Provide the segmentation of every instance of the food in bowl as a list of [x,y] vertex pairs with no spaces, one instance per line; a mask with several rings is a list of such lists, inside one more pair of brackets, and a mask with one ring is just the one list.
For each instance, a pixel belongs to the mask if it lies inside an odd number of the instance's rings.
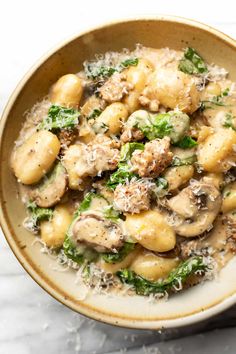
[[112,290],[123,290],[145,296],[161,297],[176,292],[210,278],[225,265],[235,252],[236,173],[235,166],[236,123],[235,119],[236,103],[235,84],[227,79],[227,70],[212,64],[207,64],[193,48],[177,51],[168,48],[158,49],[148,48],[138,45],[134,51],[110,52],[84,63],[84,69],[76,74],[65,74],[53,85],[48,95],[26,113],[26,119],[12,152],[11,165],[18,182],[22,200],[26,205],[28,216],[23,222],[26,228],[36,234],[49,251],[57,255],[60,262],[76,269],[84,282],[93,287],[101,286]]

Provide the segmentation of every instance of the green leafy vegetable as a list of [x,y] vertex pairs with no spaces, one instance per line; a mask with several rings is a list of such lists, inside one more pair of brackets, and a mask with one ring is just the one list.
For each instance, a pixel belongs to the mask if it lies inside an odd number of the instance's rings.
[[91,62],[86,64],[85,67],[85,72],[87,77],[93,80],[103,80],[108,78],[114,74],[116,72],[120,72],[126,68],[130,66],[137,66],[138,62],[138,58],[130,58],[125,60],[116,66],[112,67],[113,66],[106,66],[102,65],[99,67],[96,62]]
[[138,60],[139,62],[138,58],[130,58],[126,60],[125,59],[122,63],[121,61],[120,68],[120,69],[127,68],[130,66],[137,66],[138,64]]
[[193,148],[193,147],[197,146],[197,142],[189,136],[184,136],[180,141],[175,144],[175,146],[179,147],[183,149]]
[[107,66],[103,66],[97,67],[92,62],[85,67],[85,72],[87,77],[93,80],[99,80],[108,78],[114,74],[117,71],[116,68]]
[[135,247],[135,243],[127,242],[125,242],[122,248],[116,253],[104,253],[102,254],[102,258],[108,263],[114,263],[121,262],[129,253],[133,251]]
[[126,182],[131,180],[133,178],[138,176],[132,172],[130,172],[130,168],[127,164],[126,166],[119,167],[117,171],[110,175],[110,177],[106,184],[109,188],[114,190],[117,186],[119,184],[125,184]]
[[207,66],[204,62],[201,56],[192,48],[189,47],[185,49],[184,56],[180,61],[179,64],[178,69],[183,72],[190,75],[195,74],[200,74],[207,73],[208,71]]
[[236,128],[234,122],[235,117],[230,113],[226,113],[225,118],[225,122],[224,120],[223,126],[227,128],[233,128],[231,129],[236,130]]
[[214,96],[209,100],[205,100],[201,101],[200,108],[201,111],[208,109],[212,109],[214,105],[217,106],[230,106],[224,103],[224,98],[228,96],[229,94],[229,88],[226,88],[220,95]]
[[37,229],[39,225],[39,222],[51,219],[53,215],[53,209],[49,208],[42,208],[37,206],[35,202],[30,201],[27,205],[27,208],[30,213],[30,216],[29,221],[31,224],[33,229]]
[[79,207],[74,214],[74,216],[71,224],[67,232],[66,237],[63,244],[63,250],[66,256],[79,264],[83,263],[85,259],[90,260],[96,259],[97,255],[97,253],[93,250],[89,248],[84,245],[75,245],[72,240],[71,235],[73,227],[78,218],[83,212],[88,210],[94,197],[97,196],[94,192],[90,192],[85,195],[85,196]]
[[197,160],[197,156],[195,155],[194,155],[181,159],[180,157],[176,156],[175,155],[172,161],[171,166],[173,167],[177,166],[190,165],[194,164]]
[[159,177],[157,178],[156,178],[155,182],[157,187],[154,191],[156,196],[158,197],[162,197],[168,193],[168,181],[163,177]]
[[162,138],[165,136],[169,136],[174,129],[174,127],[172,123],[170,118],[170,114],[166,113],[163,114],[158,114],[152,117],[151,121],[151,125],[152,126],[141,129],[146,137],[150,140],[152,140],[156,138]]
[[89,117],[88,115],[87,120],[94,119],[98,117],[103,112],[99,109],[94,109],[90,115],[89,113]]
[[63,178],[66,173],[66,171],[64,167],[61,162],[57,162],[53,169],[46,174],[45,178],[43,178],[41,182],[37,185],[37,188],[39,192],[42,192],[47,189],[50,185],[52,186],[55,181],[60,179]]
[[[73,227],[75,223],[83,212],[87,211],[91,206],[92,202],[94,198],[102,198],[106,200],[103,196],[94,192],[88,192],[85,196],[79,207],[75,213],[71,224],[67,232],[67,234],[63,244],[63,249],[66,256],[76,262],[80,264],[85,261],[90,262],[96,260],[98,257],[98,253],[90,247],[89,247],[84,244],[75,244],[72,240],[72,233]],[[119,218],[119,214],[110,206],[106,206],[103,211],[104,217],[111,220],[115,221]]]
[[118,211],[115,210],[112,206],[113,205],[110,205],[106,207],[105,206],[103,214],[106,219],[109,219],[113,221],[116,221],[120,219],[120,215]]
[[119,162],[117,171],[110,175],[110,177],[107,183],[107,186],[112,189],[116,188],[118,184],[123,184],[135,177],[137,177],[138,176],[134,173],[130,171],[130,167],[129,162],[131,158],[134,151],[137,150],[144,150],[144,145],[145,144],[133,142],[135,143],[127,143],[122,146],[121,151],[121,157]]
[[79,111],[73,108],[67,108],[56,105],[52,105],[49,110],[48,113],[47,117],[43,119],[43,121],[39,124],[38,129],[38,130],[43,129],[51,131],[55,131],[63,129],[71,129],[75,128],[78,123],[79,119],[80,113]]
[[202,274],[210,268],[204,262],[203,257],[197,256],[188,259],[180,264],[176,269],[172,271],[166,279],[162,281],[153,282],[149,281],[138,275],[134,272],[127,269],[121,270],[116,273],[120,279],[122,283],[133,285],[134,289],[138,295],[142,295],[147,296],[151,294],[156,294],[158,293],[163,294],[167,292],[178,290],[182,284],[184,284],[189,277],[194,274]]
[[63,244],[63,249],[66,256],[70,259],[79,264],[82,264],[84,260],[84,256],[82,252],[81,254],[81,250],[78,250],[77,248],[72,242],[69,236],[67,234]]
[[105,134],[109,129],[108,125],[103,122],[95,122],[95,124],[93,124],[93,128],[96,133]]
[[131,142],[132,143],[127,143],[122,146],[121,151],[119,165],[126,163],[131,159],[132,155],[135,150],[144,150],[144,145],[143,143]]
[[229,95],[230,88],[226,88],[222,93],[221,95],[226,97],[227,96]]
[[88,210],[91,204],[93,198],[97,197],[101,197],[99,195],[93,192],[90,192],[86,194],[84,198],[76,212],[76,216],[80,215],[83,212]]
[[170,137],[172,143],[178,142],[185,134],[189,128],[190,119],[187,114],[177,111],[169,111],[168,113],[160,114],[149,114],[140,116],[137,111],[137,116],[134,114],[131,116],[132,122],[130,120],[130,124],[142,131],[145,137],[149,140],[153,140],[157,138],[162,138],[166,136]]

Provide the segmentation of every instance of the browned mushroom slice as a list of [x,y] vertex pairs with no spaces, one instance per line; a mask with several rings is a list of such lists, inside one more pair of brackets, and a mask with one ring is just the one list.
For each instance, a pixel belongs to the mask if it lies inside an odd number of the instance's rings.
[[220,209],[222,200],[220,192],[214,185],[199,181],[193,181],[190,185],[168,201],[169,208],[174,212],[173,217],[177,216],[176,222],[172,225],[176,232],[178,234],[185,237],[194,237],[202,234],[202,233],[211,229],[214,221]]
[[65,169],[59,161],[49,175],[45,176],[44,181],[39,184],[31,189],[30,194],[30,198],[34,200],[39,207],[47,208],[52,206],[59,202],[66,190],[67,186],[67,175]]
[[84,243],[88,246],[93,248],[98,252],[105,252],[109,251],[114,252],[118,251],[123,245],[123,236],[122,231],[119,225],[109,220],[107,220],[100,216],[95,213],[88,212],[84,214],[74,223],[72,231],[72,238],[76,244],[80,243]]

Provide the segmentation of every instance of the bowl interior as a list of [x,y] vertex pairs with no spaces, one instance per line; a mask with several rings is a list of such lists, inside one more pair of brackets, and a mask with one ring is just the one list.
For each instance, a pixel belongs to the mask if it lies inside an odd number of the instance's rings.
[[157,48],[168,47],[175,49],[180,49],[190,46],[195,48],[208,61],[224,67],[230,72],[231,79],[236,80],[236,47],[233,40],[205,26],[186,20],[176,18],[161,17],[154,19],[147,19],[131,20],[107,25],[76,37],[39,61],[28,73],[14,92],[6,108],[1,123],[1,184],[0,188],[1,200],[1,221],[4,232],[10,245],[20,262],[36,281],[57,299],[75,310],[96,319],[111,323],[130,327],[147,328],[154,328],[178,326],[200,320],[217,312],[234,302],[234,297],[228,297],[236,292],[236,260],[231,261],[221,273],[218,279],[201,285],[170,298],[168,302],[162,301],[153,303],[141,297],[115,296],[109,296],[101,294],[89,294],[83,300],[86,290],[82,285],[75,284],[75,276],[73,271],[63,272],[53,259],[40,252],[40,244],[31,245],[35,238],[21,226],[22,221],[25,217],[25,210],[18,196],[16,181],[9,168],[9,159],[12,148],[24,120],[23,113],[47,94],[50,86],[63,74],[80,71],[84,60],[93,58],[96,53],[103,53],[110,50],[133,49],[136,43]]

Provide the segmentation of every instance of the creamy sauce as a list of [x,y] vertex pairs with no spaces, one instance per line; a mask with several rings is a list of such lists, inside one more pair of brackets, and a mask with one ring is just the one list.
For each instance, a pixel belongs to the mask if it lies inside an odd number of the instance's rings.
[[[226,200],[234,190],[230,183],[236,179],[234,168],[236,161],[236,85],[227,78],[227,73],[223,68],[205,64],[207,69],[202,73],[194,74],[183,72],[179,66],[185,52],[167,48],[156,49],[137,46],[133,52],[125,50],[121,53],[110,52],[91,63],[85,63],[85,71],[63,76],[52,88],[49,95],[26,113],[26,119],[13,149],[11,164],[18,179],[22,201],[26,205],[32,198],[37,205],[37,200],[32,197],[32,189],[46,179],[58,160],[64,165],[66,175],[64,184],[60,185],[58,203],[48,203],[48,207],[53,209],[55,204],[63,204],[71,215],[88,191],[92,191],[106,197],[93,199],[88,207],[90,215],[84,219],[81,211],[81,222],[72,230],[84,244],[98,252],[98,259],[93,262],[103,272],[114,273],[123,268],[128,268],[152,281],[160,280],[168,275],[181,261],[194,255],[210,257],[218,271],[233,257],[236,247],[235,239],[236,197]],[[40,130],[39,124],[47,118],[52,105],[74,110],[74,114],[80,109],[79,123],[68,127],[49,129],[56,143],[60,145],[60,151],[52,162],[45,164],[44,176],[33,184],[21,183],[21,170],[25,167],[18,164],[23,154],[30,161],[35,150],[26,144],[28,139]],[[119,253],[131,234],[124,225],[129,225],[129,230],[136,230],[140,236],[131,240],[139,244],[120,261],[108,263],[100,255],[110,248],[114,254]],[[125,144],[136,143],[143,145],[124,157],[121,152]],[[193,145],[176,147],[177,143],[187,136]],[[62,112],[55,124],[65,124],[67,112]],[[202,279],[196,274],[189,278],[187,284],[194,284]],[[108,233],[106,228],[108,224],[105,214],[107,208],[112,211]],[[47,155],[52,155],[56,147],[48,142]],[[107,183],[113,184],[117,173],[120,178],[113,189],[107,187]],[[171,123],[155,121],[158,114],[160,119],[172,117]],[[153,215],[149,224],[144,216],[146,211]],[[161,177],[168,182],[164,187],[159,185]],[[150,268],[147,264],[146,253],[150,259]],[[36,226],[40,233],[41,219]],[[56,188],[53,181],[48,188]],[[41,164],[40,153],[36,157]],[[119,217],[122,228],[116,222]],[[49,190],[48,196],[56,194]],[[100,219],[93,217],[97,212]],[[161,250],[154,248],[157,243]],[[102,67],[103,74],[98,75]],[[48,222],[54,223],[53,217]],[[193,232],[194,226],[198,232]]]

